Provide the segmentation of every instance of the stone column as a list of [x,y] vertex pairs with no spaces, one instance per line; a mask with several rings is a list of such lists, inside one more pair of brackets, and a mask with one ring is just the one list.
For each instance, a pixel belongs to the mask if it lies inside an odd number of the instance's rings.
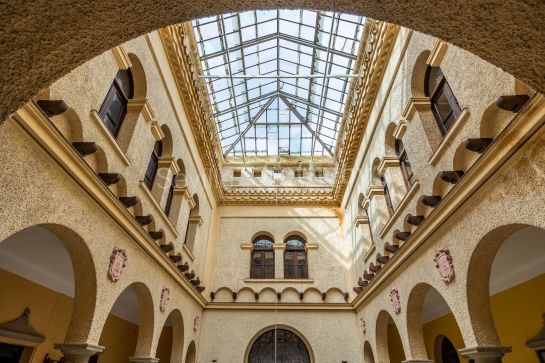
[[275,243],[273,244],[273,248],[275,263],[275,273],[274,275],[276,279],[283,279],[284,277],[284,270],[283,268],[284,264],[283,262],[284,258],[285,244],[283,243]]
[[159,358],[147,357],[130,357],[129,360],[129,362],[136,363],[155,363],[159,362]]
[[502,363],[502,358],[506,353],[511,352],[511,347],[507,346],[477,346],[475,347],[463,348],[459,350],[459,352],[463,358],[470,359],[474,361],[474,363]]
[[60,343],[53,346],[64,354],[65,363],[88,363],[89,358],[95,354],[104,352],[104,347],[100,346],[83,343],[79,344],[74,344]]

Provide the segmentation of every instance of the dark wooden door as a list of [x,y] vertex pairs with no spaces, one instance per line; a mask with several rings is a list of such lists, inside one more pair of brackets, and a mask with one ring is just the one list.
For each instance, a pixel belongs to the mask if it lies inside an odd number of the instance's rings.
[[310,357],[306,347],[302,340],[296,334],[284,329],[272,329],[261,335],[254,343],[250,351],[248,363],[310,363]]

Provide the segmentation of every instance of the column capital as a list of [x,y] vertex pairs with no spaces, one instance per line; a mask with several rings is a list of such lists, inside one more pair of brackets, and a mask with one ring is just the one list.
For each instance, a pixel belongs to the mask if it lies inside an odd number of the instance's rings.
[[138,363],[155,363],[159,362],[159,358],[147,357],[130,357],[129,360],[129,362]]
[[80,362],[85,362],[93,355],[104,351],[105,347],[101,346],[84,343],[78,343],[74,344],[66,343],[55,343],[54,347],[62,352],[65,358],[67,363]]
[[506,353],[511,352],[511,346],[477,346],[464,348],[458,350],[463,358],[471,359],[475,361],[475,363],[501,363],[501,359]]

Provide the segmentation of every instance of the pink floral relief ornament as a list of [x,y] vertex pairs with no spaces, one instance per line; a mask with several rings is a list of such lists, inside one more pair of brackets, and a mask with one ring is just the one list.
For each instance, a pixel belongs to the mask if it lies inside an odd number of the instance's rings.
[[389,294],[391,303],[394,311],[397,315],[398,314],[401,312],[401,305],[400,300],[399,293],[397,289],[392,289]]
[[454,279],[455,275],[453,262],[452,261],[452,257],[448,249],[441,249],[436,251],[434,259],[435,265],[438,270],[440,275],[442,279],[446,284],[450,284]]
[[161,312],[165,312],[169,302],[170,298],[170,292],[169,288],[163,288],[161,293],[160,304],[160,310]]
[[117,282],[120,278],[124,268],[128,259],[125,250],[115,247],[110,257],[110,262],[107,277],[113,282]]

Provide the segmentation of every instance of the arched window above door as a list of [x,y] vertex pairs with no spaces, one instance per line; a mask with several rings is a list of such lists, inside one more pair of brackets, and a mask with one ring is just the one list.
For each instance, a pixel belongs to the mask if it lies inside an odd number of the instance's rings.
[[255,238],[252,243],[253,244],[251,256],[251,265],[250,278],[257,279],[274,279],[274,260],[273,241],[270,237],[262,235]]
[[307,253],[305,247],[305,241],[300,236],[291,236],[286,239],[285,243],[286,247],[284,253],[284,278],[289,279],[304,279],[308,278],[308,274]]
[[268,363],[272,362],[281,363],[289,363],[293,362],[302,363],[311,363],[310,354],[303,340],[294,333],[286,329],[272,329],[267,331],[257,338],[251,348],[248,357],[248,363]]
[[134,84],[132,74],[130,69],[118,71],[106,96],[99,110],[99,115],[106,127],[112,134],[115,138],[117,136],[127,112],[127,108],[129,99],[133,98],[134,88]]
[[430,97],[432,112],[442,135],[445,136],[454,124],[461,113],[461,109],[456,98],[453,93],[440,67],[433,67],[429,66],[427,69],[425,79],[425,96]]

